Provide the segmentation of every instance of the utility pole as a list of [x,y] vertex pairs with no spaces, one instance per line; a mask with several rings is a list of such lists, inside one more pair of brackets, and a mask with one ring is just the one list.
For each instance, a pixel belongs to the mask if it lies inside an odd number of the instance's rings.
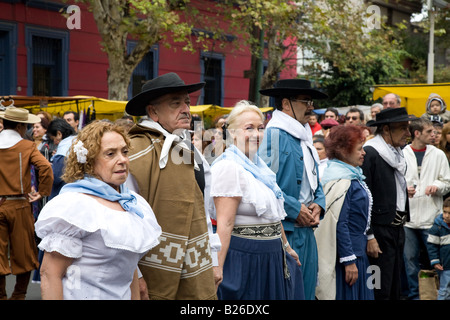
[[433,84],[434,82],[434,14],[432,6],[433,2],[433,0],[427,0],[428,13],[430,21],[429,42],[428,62],[427,65],[427,84]]
[[442,0],[427,0],[428,14],[429,14],[430,22],[429,46],[428,58],[427,71],[427,84],[434,84],[434,33],[435,15],[433,9],[433,4],[438,8],[450,8],[450,4],[446,1]]

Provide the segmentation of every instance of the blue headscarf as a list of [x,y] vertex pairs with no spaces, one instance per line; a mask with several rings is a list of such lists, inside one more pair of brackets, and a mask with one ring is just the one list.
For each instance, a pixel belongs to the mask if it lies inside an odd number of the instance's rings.
[[273,191],[277,199],[283,198],[282,192],[276,182],[276,175],[265,163],[257,154],[252,161],[234,145],[230,145],[212,164],[212,166],[219,161],[223,159],[231,160],[236,162],[241,165],[257,179],[262,182]]
[[124,210],[132,212],[143,218],[143,213],[139,209],[137,205],[137,199],[129,190],[124,184],[120,184],[120,193],[116,191],[113,187],[102,181],[91,176],[85,175],[84,179],[78,180],[72,183],[69,183],[63,186],[60,193],[69,192],[77,192],[96,196],[110,201],[117,202],[121,205]]
[[361,168],[359,167],[355,167],[351,165],[337,159],[330,159],[327,163],[327,168],[325,168],[321,182],[324,186],[329,181],[341,179],[358,180],[363,183],[365,177]]

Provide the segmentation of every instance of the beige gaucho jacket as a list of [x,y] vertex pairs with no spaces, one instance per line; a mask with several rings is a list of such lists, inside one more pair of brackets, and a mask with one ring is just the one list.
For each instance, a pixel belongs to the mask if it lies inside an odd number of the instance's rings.
[[160,244],[148,252],[140,261],[139,267],[147,284],[150,299],[191,299],[195,300],[216,299],[215,284],[213,274],[211,253],[204,204],[203,194],[195,179],[194,168],[194,152],[189,150],[184,156],[185,161],[180,161],[180,157],[171,157],[177,152],[172,152],[174,145],[172,145],[166,166],[160,170],[159,161],[165,138],[161,132],[137,124],[129,132],[132,143],[130,155],[130,172],[137,183],[139,190],[139,194],[149,202],[162,229]]

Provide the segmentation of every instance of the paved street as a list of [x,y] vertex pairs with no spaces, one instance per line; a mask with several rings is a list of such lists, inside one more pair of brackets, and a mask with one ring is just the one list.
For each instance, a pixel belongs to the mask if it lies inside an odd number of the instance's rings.
[[[40,285],[41,284],[36,283],[32,283],[30,278],[30,281],[26,298],[26,300],[41,300]],[[15,276],[13,275],[8,275],[6,278],[6,285],[7,293],[8,297],[10,297],[13,291],[15,283]],[[34,270],[32,273],[31,279],[33,275]]]

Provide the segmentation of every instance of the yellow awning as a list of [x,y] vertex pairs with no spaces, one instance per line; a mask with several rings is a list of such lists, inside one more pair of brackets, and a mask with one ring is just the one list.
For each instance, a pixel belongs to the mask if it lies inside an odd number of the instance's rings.
[[[44,97],[8,96],[0,97],[6,101],[6,106],[13,98],[15,106],[26,108],[32,113],[36,113],[41,110],[49,112],[50,114],[62,117],[65,111],[87,112],[89,108],[91,112],[95,109],[97,119],[102,119],[106,118],[112,120],[119,118],[124,114],[127,101],[117,101],[89,96],[77,95],[79,96],[59,97]],[[209,105],[199,105],[190,107],[191,113],[200,115],[204,120],[209,121],[213,120],[217,116],[230,113],[233,107],[223,107],[211,104]],[[268,107],[266,108],[260,108],[262,112],[268,112],[274,108]]]
[[190,109],[191,113],[198,114],[203,114],[204,116],[209,115],[213,115],[224,114],[229,113],[222,109],[222,107],[215,105],[209,104],[211,105],[204,105],[190,106]]
[[426,112],[426,102],[430,94],[433,93],[439,94],[445,101],[448,106],[450,102],[450,83],[438,83],[436,84],[413,84],[407,85],[403,84],[397,85],[376,85],[373,94],[373,100],[380,98],[389,93],[393,93],[399,95],[401,98],[401,106],[406,108],[409,114],[415,115],[419,117]]
[[[202,113],[205,115],[211,115],[226,114],[230,113],[233,108],[234,107],[222,107],[215,105],[210,105],[205,105],[191,106],[190,109],[191,113],[199,114]],[[271,107],[263,107],[265,108],[260,108],[261,112],[267,112],[273,110],[273,108]]]
[[10,105],[12,104],[17,107],[22,107],[27,109],[34,114],[41,110],[60,117],[67,111],[86,112],[90,109],[91,113],[95,110],[98,119],[106,119],[114,120],[121,117],[124,113],[126,101],[118,101],[110,100],[89,96],[83,96],[78,96],[53,97],[33,96],[4,96],[0,98],[5,101],[3,105]]
[[[209,128],[213,126],[213,123],[216,117],[230,113],[233,109],[233,107],[222,107],[215,105],[209,104],[211,105],[205,105],[191,106],[190,109],[191,113],[200,115],[206,128]],[[267,107],[263,108],[260,108],[261,112],[268,112],[274,109],[271,107]]]

